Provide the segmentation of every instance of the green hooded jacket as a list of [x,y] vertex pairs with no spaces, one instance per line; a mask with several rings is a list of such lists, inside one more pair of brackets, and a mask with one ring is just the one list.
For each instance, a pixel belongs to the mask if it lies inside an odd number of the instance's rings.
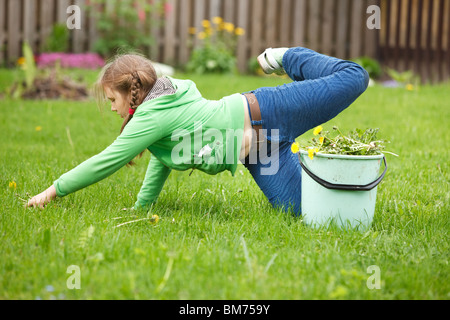
[[127,164],[147,148],[152,154],[145,178],[135,204],[135,209],[146,208],[156,201],[171,170],[185,171],[191,169],[195,169],[213,175],[228,169],[234,177],[238,165],[244,129],[244,117],[243,102],[241,94],[234,94],[217,101],[208,100],[202,97],[194,82],[187,80],[179,80],[168,77],[176,91],[174,94],[167,95],[145,102],[137,108],[136,112],[120,136],[107,148],[102,152],[84,162],[55,181],[54,185],[58,196],[62,197],[93,184],[111,175]]

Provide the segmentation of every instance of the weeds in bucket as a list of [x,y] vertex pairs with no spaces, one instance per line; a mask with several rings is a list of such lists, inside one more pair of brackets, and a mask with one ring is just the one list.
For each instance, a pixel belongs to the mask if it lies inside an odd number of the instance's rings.
[[329,131],[324,131],[323,126],[319,126],[314,129],[313,133],[314,137],[308,146],[301,146],[297,142],[292,145],[291,149],[293,153],[298,153],[302,149],[308,151],[308,155],[312,160],[317,153],[345,155],[360,155],[364,156],[377,155],[384,153],[388,153],[397,156],[399,155],[385,150],[386,146],[390,142],[386,140],[377,138],[377,136],[379,129],[375,129],[369,128],[365,130],[357,129],[351,131],[345,136],[336,125],[332,128],[336,134],[332,136]]

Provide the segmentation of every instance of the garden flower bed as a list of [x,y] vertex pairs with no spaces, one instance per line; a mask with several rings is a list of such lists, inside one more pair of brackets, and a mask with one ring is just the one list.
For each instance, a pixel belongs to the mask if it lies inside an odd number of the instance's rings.
[[88,98],[89,94],[88,90],[84,84],[74,80],[69,76],[65,75],[62,69],[98,69],[102,67],[105,62],[98,54],[92,53],[70,54],[72,53],[43,53],[36,57],[29,46],[26,42],[23,46],[24,56],[17,60],[19,78],[7,90],[7,95],[14,98],[37,99],[58,99],[81,100]]
[[105,62],[103,58],[99,55],[95,53],[64,53],[57,52],[53,53],[43,53],[38,56],[36,60],[37,67],[42,68],[54,67],[58,64],[63,68],[70,68],[93,69],[97,69],[103,67]]

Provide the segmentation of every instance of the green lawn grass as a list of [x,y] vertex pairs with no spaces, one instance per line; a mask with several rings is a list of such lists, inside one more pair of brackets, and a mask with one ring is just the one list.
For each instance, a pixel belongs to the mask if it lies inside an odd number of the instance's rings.
[[[0,196],[0,299],[354,299],[449,299],[449,150],[450,84],[418,87],[413,91],[397,88],[371,87],[348,109],[323,127],[330,128],[336,124],[342,129],[380,127],[380,137],[390,140],[389,149],[401,157],[387,156],[389,170],[379,189],[373,226],[366,232],[333,229],[313,229],[303,224],[301,219],[273,209],[244,167],[240,165],[234,178],[227,172],[212,176],[196,172],[172,172],[158,201],[149,214],[157,214],[161,219],[154,225],[145,220],[116,227],[122,223],[148,217],[121,209],[132,207],[142,182],[150,155],[146,153],[134,168],[125,168],[95,185],[56,201],[43,210],[23,208],[23,200],[45,189],[62,174],[107,147],[117,136],[122,121],[106,109],[100,113],[94,102],[0,100],[1,143]],[[180,74],[196,81],[198,87],[207,98],[216,99],[228,94],[285,83],[287,79],[240,76],[194,76]],[[81,289],[70,289],[67,284],[73,274],[66,272],[71,265],[79,266]],[[371,266],[379,267],[380,289],[369,289],[373,273]],[[9,85],[12,77],[10,71],[0,70],[0,90]],[[13,181],[17,184],[16,190],[8,185]],[[87,78],[92,82],[95,77],[89,72]]]

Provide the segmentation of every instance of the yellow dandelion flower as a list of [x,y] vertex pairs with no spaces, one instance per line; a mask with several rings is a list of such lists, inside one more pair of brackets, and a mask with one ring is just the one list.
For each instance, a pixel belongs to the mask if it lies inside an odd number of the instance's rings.
[[234,28],[235,30],[234,24],[230,23],[225,23],[224,26],[224,28],[226,31],[231,33],[234,32]]
[[212,28],[207,28],[206,27],[205,32],[207,36],[211,36],[213,33],[214,32]]
[[36,125],[35,130],[38,132],[42,131],[42,127],[41,126],[37,126]]
[[211,26],[211,24],[209,20],[203,20],[202,22],[202,26],[205,28],[210,28]]
[[322,144],[323,144],[324,140],[324,137],[320,137],[319,139],[319,143]]
[[413,91],[414,90],[414,86],[412,84],[408,84],[407,83],[406,88],[408,91]]
[[159,217],[158,215],[152,215],[152,216],[149,220],[150,223],[152,224],[156,224],[158,223],[160,218]]
[[23,66],[26,62],[26,61],[25,57],[20,57],[17,61],[17,63],[19,66]]
[[189,27],[189,34],[194,35],[196,34],[197,30],[195,27],[191,27],[190,29]]
[[223,21],[224,20],[220,17],[214,17],[212,20],[214,24],[220,25]]
[[239,27],[235,29],[235,34],[239,36],[241,36],[245,34],[245,30],[242,28]]
[[314,149],[310,148],[309,150],[308,148],[308,157],[312,160],[314,159],[314,155],[315,155]]
[[206,38],[207,35],[206,32],[199,32],[197,36],[198,38],[198,39],[202,40]]
[[15,181],[11,181],[10,183],[9,181],[9,188],[12,189],[16,189],[17,187],[17,185]]
[[291,145],[291,149],[292,153],[296,154],[297,153],[300,151],[300,145],[296,142]]
[[316,136],[320,134],[322,132],[323,128],[322,126],[319,126],[315,128],[313,132],[314,135]]

